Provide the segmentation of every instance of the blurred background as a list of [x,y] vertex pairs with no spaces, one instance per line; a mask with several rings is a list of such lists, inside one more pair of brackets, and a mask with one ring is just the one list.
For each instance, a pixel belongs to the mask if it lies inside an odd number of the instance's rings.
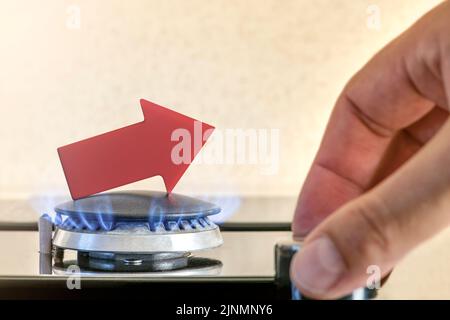
[[[279,166],[275,174],[263,174],[257,165],[192,165],[174,191],[185,193],[235,193],[241,195],[296,196],[317,148],[335,99],[346,82],[373,54],[440,1],[424,0],[369,1],[341,0],[278,0],[264,1],[260,0],[96,1],[49,1],[2,0],[0,15],[1,45],[0,56],[0,198],[25,198],[50,190],[67,193],[66,184],[56,151],[57,147],[143,120],[138,99],[144,98],[214,125],[218,128],[266,129],[275,128],[280,130]],[[126,188],[163,188],[162,179],[153,178]]]
[[[434,0],[314,0],[198,0],[132,1],[52,0],[33,1],[17,0],[0,0],[0,199],[7,204],[0,213],[0,220],[20,220],[37,218],[37,213],[23,210],[23,203],[32,203],[37,198],[69,195],[56,151],[57,147],[143,120],[138,99],[144,98],[211,124],[220,129],[279,129],[278,169],[267,175],[255,164],[192,165],[173,191],[206,197],[225,196],[232,200],[228,205],[230,214],[238,210],[237,220],[263,219],[271,215],[290,222],[297,195],[316,151],[334,102],[347,80],[377,51],[440,1]],[[450,233],[435,239],[432,245],[418,249],[398,267],[385,297],[435,297],[449,296],[450,280],[441,278],[448,268]],[[123,187],[130,189],[163,189],[162,178],[153,178]],[[437,287],[431,292],[425,290],[434,283]],[[213,146],[212,140],[203,151]]]

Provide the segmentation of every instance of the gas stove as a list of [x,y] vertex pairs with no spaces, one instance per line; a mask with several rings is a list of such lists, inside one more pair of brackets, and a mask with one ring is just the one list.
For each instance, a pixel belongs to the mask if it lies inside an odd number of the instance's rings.
[[216,261],[200,260],[191,256],[191,252],[210,249],[222,245],[223,241],[218,226],[207,217],[220,212],[220,208],[210,203],[185,196],[173,194],[167,195],[162,192],[129,192],[125,193],[107,193],[75,201],[66,202],[56,207],[55,230],[53,239],[47,233],[51,231],[49,227],[45,228],[46,223],[41,218],[41,252],[47,252],[54,248],[59,266],[64,266],[63,256],[65,250],[76,250],[79,266],[86,270],[126,272],[140,272],[171,271],[181,269],[189,270],[221,264]]
[[[246,223],[215,224],[212,218],[222,210],[215,204],[187,196],[150,191],[128,191],[105,193],[74,201],[69,201],[56,205],[52,214],[45,214],[40,217],[37,230],[33,228],[8,227],[0,232],[0,251],[5,262],[0,266],[0,298],[65,298],[70,299],[89,298],[140,298],[150,296],[154,299],[167,299],[176,294],[188,300],[193,298],[210,299],[230,298],[237,299],[300,299],[304,298],[292,285],[289,278],[289,266],[293,254],[301,249],[301,242],[293,241],[288,226],[275,223],[252,224]],[[362,287],[344,299],[366,299],[374,297],[375,291]]]

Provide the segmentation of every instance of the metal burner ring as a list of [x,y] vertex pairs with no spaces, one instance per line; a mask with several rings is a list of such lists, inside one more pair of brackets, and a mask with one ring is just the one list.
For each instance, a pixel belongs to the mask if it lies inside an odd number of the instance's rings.
[[223,244],[223,240],[218,226],[214,225],[209,230],[161,234],[157,233],[139,234],[130,233],[126,234],[117,234],[113,232],[107,232],[97,233],[70,231],[57,228],[54,235],[53,244],[60,248],[91,252],[133,253],[177,252],[187,252],[208,249],[217,247]]
[[87,268],[92,270],[109,271],[118,272],[116,271],[139,272],[147,271],[148,272],[177,270],[178,269],[185,268],[188,264],[189,253],[171,253],[139,254],[121,254],[97,252],[84,252],[78,251],[78,260],[80,267]]

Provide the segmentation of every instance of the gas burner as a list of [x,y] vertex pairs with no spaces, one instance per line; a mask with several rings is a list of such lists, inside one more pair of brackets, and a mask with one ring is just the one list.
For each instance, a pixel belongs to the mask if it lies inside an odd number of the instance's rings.
[[148,271],[152,272],[159,271],[166,271],[184,268],[188,266],[189,253],[180,253],[176,252],[148,254],[123,254],[99,252],[82,252],[78,251],[78,258],[79,266],[87,269],[94,270],[121,272],[137,272]]
[[207,216],[219,213],[220,208],[210,203],[189,197],[175,194],[168,195],[162,192],[138,191],[105,193],[74,201],[63,203],[55,208],[57,215],[55,223],[56,227],[53,239],[53,246],[59,251],[67,249],[76,250],[78,254],[78,261],[81,266],[104,271],[167,271],[188,267],[190,252],[218,247],[223,243],[219,228]]
[[185,276],[216,276],[220,274],[222,269],[222,263],[218,260],[191,256],[187,257],[185,266],[178,268],[155,268],[139,264],[129,264],[123,263],[123,260],[105,259],[97,259],[86,256],[86,253],[78,253],[77,259],[73,260],[68,259],[63,261],[57,259],[53,268],[53,273],[57,275],[67,275],[71,266],[78,265],[80,269],[79,274],[89,276],[89,275],[106,277],[129,276],[161,277],[168,276],[172,277]]

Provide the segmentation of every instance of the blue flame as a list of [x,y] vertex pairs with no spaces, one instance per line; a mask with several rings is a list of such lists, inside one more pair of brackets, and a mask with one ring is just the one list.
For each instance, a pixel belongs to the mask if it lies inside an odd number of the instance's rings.
[[[71,201],[67,196],[63,197],[61,192],[48,192],[44,195],[40,196],[33,196],[28,200],[33,208],[40,216],[46,214],[56,226],[63,226],[67,228],[80,230],[85,229],[92,231],[99,230],[111,230],[114,225],[113,219],[109,218],[108,213],[110,213],[112,209],[112,205],[109,199],[101,202],[97,208],[96,207],[93,213],[83,213],[81,206],[81,202],[74,201],[75,210],[77,211],[77,215],[73,215],[69,216],[64,214],[55,213],[55,207],[64,202]],[[92,217],[96,217],[93,220]]]
[[203,195],[198,197],[201,199],[213,203],[221,208],[221,212],[215,215],[209,216],[209,219],[216,223],[222,223],[228,220],[237,212],[241,205],[241,198],[233,193],[232,195]]
[[[83,229],[92,231],[99,230],[111,231],[115,226],[115,222],[113,218],[109,213],[113,211],[111,200],[105,197],[105,201],[99,202],[98,206],[93,213],[83,213],[80,206],[81,202],[74,201],[74,205],[78,215],[69,217],[63,214],[56,214],[54,208],[63,202],[70,201],[67,196],[63,196],[63,192],[48,192],[43,196],[36,196],[30,199],[30,203],[34,209],[40,215],[47,214],[55,225],[59,226],[63,225],[79,230]],[[154,229],[159,224],[163,223],[167,230],[180,227],[183,221],[188,221],[191,228],[198,227],[197,223],[202,226],[207,226],[209,222],[208,219],[202,219],[203,214],[200,211],[196,217],[187,219],[184,215],[188,208],[180,207],[181,213],[176,220],[166,221],[163,217],[163,208],[158,203],[157,199],[152,199],[149,204],[148,211],[148,219],[149,227]],[[213,203],[222,208],[220,213],[209,217],[210,220],[216,223],[221,223],[230,219],[238,210],[241,204],[241,200],[239,196],[235,194],[229,195],[203,195],[197,196],[199,199]]]
[[148,220],[149,226],[152,231],[155,231],[155,225],[156,225],[163,222],[163,212],[164,214],[162,207],[159,205],[155,199],[151,199],[149,204],[148,213]]
[[96,220],[98,224],[98,228],[102,230],[110,231],[113,227],[114,225],[114,221],[112,217],[107,215],[113,211],[111,200],[109,198],[105,198],[105,200],[100,203],[99,203],[98,207],[95,208],[95,212]]
[[37,195],[31,196],[28,200],[33,210],[37,213],[39,217],[45,214],[49,216],[51,220],[55,225],[59,225],[63,223],[66,217],[60,216],[62,215],[57,215],[54,209],[57,205],[65,201],[69,200],[63,192],[55,190],[50,190],[41,195]]

